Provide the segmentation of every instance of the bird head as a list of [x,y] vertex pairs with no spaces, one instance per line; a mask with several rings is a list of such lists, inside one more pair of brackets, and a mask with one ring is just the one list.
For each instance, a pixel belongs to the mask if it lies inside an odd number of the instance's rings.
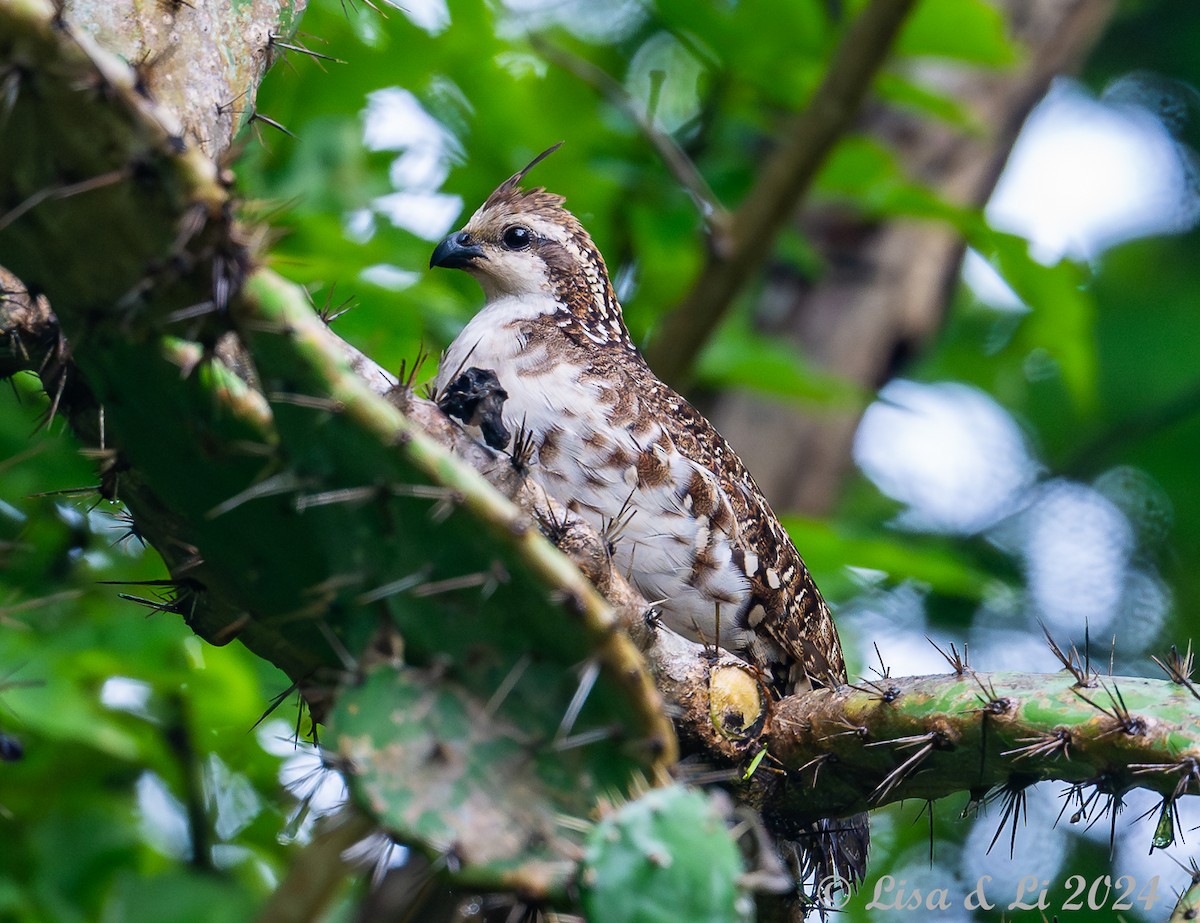
[[565,198],[538,188],[523,190],[519,184],[533,167],[561,146],[560,142],[537,156],[530,164],[501,183],[461,229],[449,235],[434,249],[429,266],[462,269],[478,281],[490,301],[498,297],[552,295],[567,304],[570,294],[608,286],[608,274],[602,257],[578,219],[564,207]]

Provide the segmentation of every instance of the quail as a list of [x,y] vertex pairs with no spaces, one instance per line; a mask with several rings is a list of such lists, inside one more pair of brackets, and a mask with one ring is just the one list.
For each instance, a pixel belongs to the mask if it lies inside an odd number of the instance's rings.
[[[530,446],[529,476],[572,512],[602,530],[619,522],[613,561],[647,599],[655,601],[667,626],[693,639],[716,644],[758,667],[777,696],[845,683],[847,676],[838,634],[828,608],[791,539],[737,454],[697,409],[653,374],[631,339],[600,251],[559,194],[520,187],[528,171],[555,148],[551,148],[497,187],[461,230],[449,235],[435,249],[429,265],[463,270],[480,283],[487,301],[443,354],[435,384],[438,394],[461,387],[460,377],[489,370],[505,393],[500,420],[490,423],[490,443],[504,449],[520,431]],[[836,875],[850,884],[862,880],[869,836],[865,815],[776,832],[784,856],[800,882]]]

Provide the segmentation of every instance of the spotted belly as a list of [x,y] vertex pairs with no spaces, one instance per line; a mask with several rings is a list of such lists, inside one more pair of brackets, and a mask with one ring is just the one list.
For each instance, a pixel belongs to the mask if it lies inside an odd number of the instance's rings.
[[746,626],[751,590],[745,569],[749,555],[737,550],[737,527],[730,503],[713,474],[681,454],[662,423],[644,408],[635,387],[597,375],[594,368],[565,360],[559,344],[531,342],[518,323],[497,324],[491,307],[475,317],[443,357],[435,387],[441,387],[468,366],[494,370],[508,395],[501,416],[516,440],[524,432],[533,448],[529,475],[554,498],[610,539],[617,568],[659,610],[666,625],[686,636],[739,652],[753,645],[755,633]]
[[[611,540],[616,567],[661,613],[666,624],[683,635],[741,651],[747,640],[746,616],[751,586],[736,558],[736,525],[727,499],[713,475],[680,454],[662,425],[639,414],[636,407],[621,407],[604,388],[561,369],[540,378],[500,375],[509,396],[504,412],[505,421],[514,431],[523,426],[532,438],[531,477],[552,496]],[[621,401],[636,404],[636,395],[621,395]]]

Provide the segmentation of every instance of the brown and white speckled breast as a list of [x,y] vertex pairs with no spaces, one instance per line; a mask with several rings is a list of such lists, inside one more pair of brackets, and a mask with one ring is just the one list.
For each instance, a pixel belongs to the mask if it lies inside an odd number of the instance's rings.
[[668,429],[621,361],[605,361],[596,349],[557,334],[554,316],[559,306],[552,298],[495,301],[473,318],[443,357],[436,385],[440,389],[461,369],[472,366],[494,370],[508,394],[503,413],[505,424],[515,433],[520,427],[532,434],[536,449],[530,474],[548,493],[599,530],[614,526],[614,562],[646,598],[657,603],[668,626],[695,639],[716,642],[730,650],[747,652],[754,662],[766,663],[765,651],[752,650],[763,642],[745,624],[751,593],[743,556],[736,548],[738,527],[729,498],[711,471],[681,453]]

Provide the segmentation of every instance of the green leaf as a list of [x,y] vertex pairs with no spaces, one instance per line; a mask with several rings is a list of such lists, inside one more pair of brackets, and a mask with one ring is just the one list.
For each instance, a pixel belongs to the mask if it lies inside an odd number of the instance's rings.
[[903,216],[944,222],[964,233],[977,231],[982,225],[982,217],[977,209],[963,207],[948,201],[931,187],[914,181],[905,176],[894,152],[876,140],[861,136],[848,136],[837,145],[818,176],[814,191],[816,195],[848,201],[868,216],[882,219]]
[[859,135],[852,135],[842,139],[834,149],[818,175],[813,191],[820,195],[858,199],[866,198],[871,190],[890,187],[905,181],[894,153],[878,141]]
[[1001,66],[1014,63],[1019,57],[1017,49],[1008,38],[1005,19],[1000,9],[984,0],[922,0],[906,24],[897,45],[897,52],[903,55],[944,57],[982,65]]
[[906,108],[920,115],[931,115],[953,127],[975,134],[981,133],[982,128],[971,112],[952,96],[896,73],[884,72],[876,79],[875,92],[884,101]]
[[893,582],[915,580],[930,587],[936,594],[971,599],[981,599],[989,585],[996,579],[968,558],[961,546],[930,537],[905,535],[892,531],[868,531],[850,528],[839,528],[827,521],[790,516],[783,519],[784,524],[811,571],[817,576],[824,593],[832,598],[847,597],[855,592],[857,585],[849,579],[848,568],[859,568],[882,572]]
[[106,902],[101,922],[107,923],[189,923],[197,918],[197,908],[203,908],[204,919],[213,923],[235,923],[254,917],[257,902],[237,880],[180,868],[152,877],[130,870],[120,876]]
[[1050,266],[1037,262],[1028,252],[1028,241],[1020,237],[993,231],[976,237],[975,246],[1031,310],[1018,329],[1012,347],[1024,351],[1029,361],[1035,361],[1039,353],[1052,359],[1059,375],[1077,410],[1091,413],[1096,407],[1099,368],[1095,335],[1096,308],[1092,297],[1085,286],[1090,276],[1085,266],[1065,258]]
[[818,406],[848,408],[865,406],[868,396],[860,387],[846,379],[810,366],[796,346],[778,338],[773,339],[750,330],[745,321],[735,318],[723,327],[704,350],[697,363],[696,378],[702,386],[714,388],[742,388]]

